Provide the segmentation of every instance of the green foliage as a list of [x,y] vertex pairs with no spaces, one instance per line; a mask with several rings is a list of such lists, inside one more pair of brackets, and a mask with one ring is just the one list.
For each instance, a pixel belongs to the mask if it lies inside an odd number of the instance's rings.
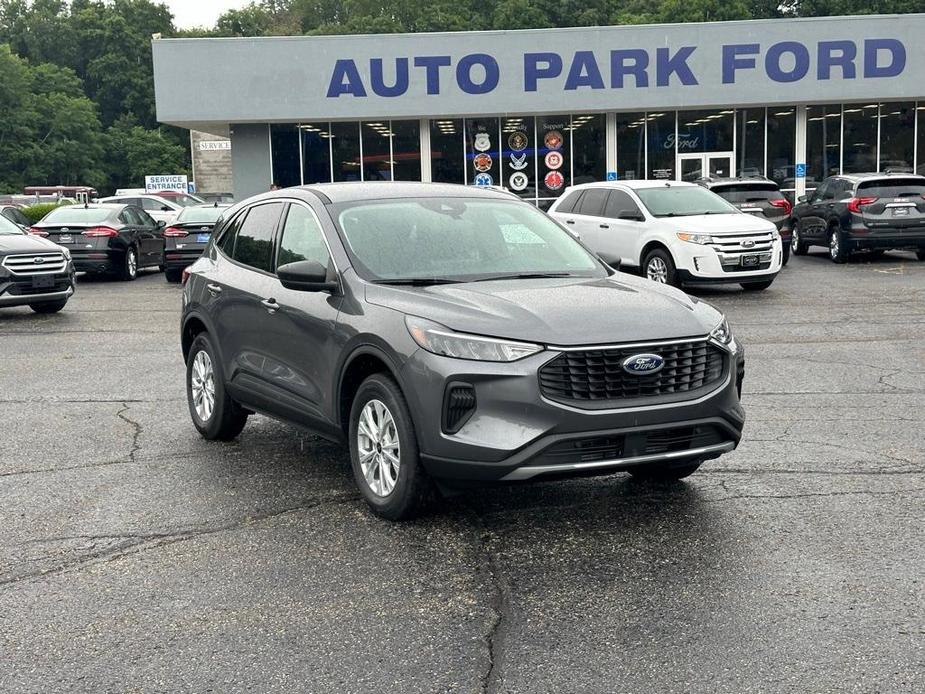
[[188,173],[187,152],[172,136],[161,130],[149,130],[136,124],[130,114],[122,117],[108,129],[106,136],[107,162],[112,180],[143,183],[145,176],[165,172],[181,174]]
[[67,201],[59,203],[42,203],[31,205],[20,210],[29,220],[33,224],[38,222],[54,209],[63,205],[68,205],[73,204]]

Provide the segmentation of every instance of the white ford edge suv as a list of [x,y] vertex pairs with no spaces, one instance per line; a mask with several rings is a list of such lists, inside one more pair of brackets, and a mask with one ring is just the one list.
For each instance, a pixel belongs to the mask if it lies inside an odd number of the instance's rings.
[[571,187],[547,211],[592,250],[613,257],[619,257],[623,268],[638,268],[651,280],[678,286],[688,283],[737,283],[747,290],[763,290],[771,285],[782,266],[782,246],[778,230],[773,223],[742,212],[709,190],[692,183],[657,180],[590,183]]

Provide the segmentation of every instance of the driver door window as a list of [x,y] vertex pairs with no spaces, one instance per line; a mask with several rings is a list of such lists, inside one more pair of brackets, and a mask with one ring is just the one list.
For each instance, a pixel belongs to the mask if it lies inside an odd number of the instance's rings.
[[633,220],[620,220],[621,215],[628,216],[635,215],[642,217],[641,212],[635,202],[628,193],[621,190],[611,190],[605,209],[604,215],[612,220],[629,221]]

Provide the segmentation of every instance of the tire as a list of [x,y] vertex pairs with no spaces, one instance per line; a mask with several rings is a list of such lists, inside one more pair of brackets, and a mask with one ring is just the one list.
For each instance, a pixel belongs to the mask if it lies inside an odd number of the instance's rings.
[[[207,333],[200,333],[193,341],[188,355],[186,373],[186,386],[189,411],[195,427],[204,439],[226,441],[234,439],[245,426],[248,414],[230,398],[225,388],[220,361]],[[194,395],[194,379],[203,385],[200,393],[204,393],[205,400]],[[207,408],[210,377],[211,375],[211,410]]]
[[62,310],[66,305],[68,300],[66,299],[61,301],[38,303],[29,305],[30,309],[35,312],[41,314],[47,314],[56,313]]
[[169,268],[164,271],[166,280],[169,283],[180,283],[182,276],[182,270]]
[[649,482],[663,482],[676,481],[687,477],[694,473],[702,464],[701,460],[675,465],[656,464],[639,466],[628,470],[631,475],[636,479]]
[[670,254],[666,251],[660,248],[656,248],[649,252],[644,259],[642,266],[643,275],[653,281],[670,285],[675,287],[679,286],[676,269]]
[[917,259],[921,261],[925,261],[925,250],[918,250],[917,252],[916,250],[916,255]]
[[126,251],[124,257],[122,267],[120,270],[120,278],[124,281],[132,281],[137,278],[138,264],[137,250],[131,245]]
[[807,244],[803,241],[800,233],[798,224],[794,224],[792,228],[792,233],[790,245],[790,249],[793,255],[799,256],[803,256],[807,254],[808,248]]
[[773,284],[774,280],[770,280],[758,282],[742,283],[740,285],[744,290],[749,291],[762,291],[768,288]]
[[782,267],[787,265],[790,257],[791,251],[791,246],[789,242],[787,244],[783,244],[782,249]]
[[424,510],[431,493],[431,485],[421,465],[414,426],[406,400],[396,382],[385,374],[374,374],[361,383],[351,408],[349,426],[350,458],[355,480],[364,498],[375,514],[394,521],[411,518]]
[[829,231],[829,256],[832,261],[837,264],[842,264],[846,262],[848,255],[846,244],[840,229],[836,226],[832,226]]

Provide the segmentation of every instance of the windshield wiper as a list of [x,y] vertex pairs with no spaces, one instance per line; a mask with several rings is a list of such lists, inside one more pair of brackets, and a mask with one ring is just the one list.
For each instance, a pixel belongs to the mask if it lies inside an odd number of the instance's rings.
[[474,282],[478,282],[513,279],[524,279],[553,278],[568,277],[572,274],[568,272],[533,272],[529,273],[515,273],[494,275],[473,280]]
[[460,283],[461,281],[447,278],[435,277],[427,278],[421,277],[419,278],[407,278],[385,279],[377,280],[373,281],[374,284],[387,285],[412,286],[426,286],[447,284]]

